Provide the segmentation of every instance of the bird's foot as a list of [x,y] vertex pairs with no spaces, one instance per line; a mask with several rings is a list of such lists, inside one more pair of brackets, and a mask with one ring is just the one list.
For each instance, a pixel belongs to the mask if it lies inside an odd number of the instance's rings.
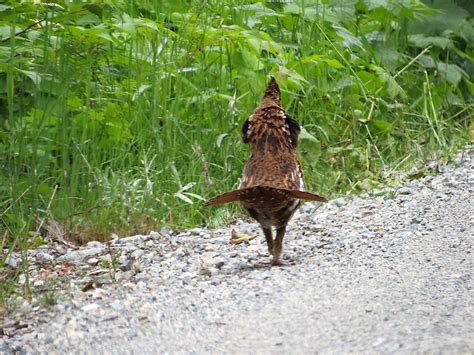
[[290,262],[284,261],[280,259],[274,259],[271,261],[271,265],[274,266],[286,266],[293,265]]

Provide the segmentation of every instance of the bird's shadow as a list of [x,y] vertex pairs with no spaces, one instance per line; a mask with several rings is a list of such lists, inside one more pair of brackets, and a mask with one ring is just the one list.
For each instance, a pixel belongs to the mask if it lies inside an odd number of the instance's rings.
[[265,260],[258,260],[254,262],[249,262],[246,266],[232,269],[219,270],[219,274],[224,275],[240,275],[249,273],[253,271],[260,270],[269,270],[275,268],[280,268],[284,269],[292,267],[300,263],[294,260],[289,260],[285,259],[285,265],[272,265],[270,257]]
[[[337,242],[335,239],[326,239],[325,241],[321,241],[305,249],[304,257],[300,250],[296,251],[292,251],[289,256],[288,254],[283,257],[284,265],[273,265],[271,262],[271,257],[262,257],[253,261],[251,260],[247,261],[246,265],[234,268],[224,269],[219,269],[219,274],[232,275],[245,274],[257,270],[269,270],[273,268],[280,268],[284,270],[290,268],[307,263],[308,254],[312,256],[320,256],[322,260],[326,259],[326,255],[324,252],[325,248]],[[335,249],[333,255],[340,253],[340,250]]]

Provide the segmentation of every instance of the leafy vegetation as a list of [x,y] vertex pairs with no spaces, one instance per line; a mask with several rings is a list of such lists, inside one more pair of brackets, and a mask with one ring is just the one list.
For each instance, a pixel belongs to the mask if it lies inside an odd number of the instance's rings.
[[0,5],[0,236],[5,260],[13,249],[23,250],[42,243],[46,237],[64,238],[78,242],[107,238],[111,231],[121,234],[140,232],[166,225],[180,228],[205,223],[214,225],[228,222],[236,211],[234,206],[213,210],[203,210],[200,201],[216,193],[236,187],[248,149],[242,146],[239,127],[259,101],[270,74],[275,76],[283,91],[283,105],[303,126],[300,149],[309,188],[324,195],[335,196],[349,192],[357,193],[397,177],[400,170],[415,164],[422,166],[429,159],[447,158],[468,140],[472,117],[473,25],[467,2],[403,0],[367,0],[270,2],[244,1],[126,1],[122,0],[23,2],[8,0]]

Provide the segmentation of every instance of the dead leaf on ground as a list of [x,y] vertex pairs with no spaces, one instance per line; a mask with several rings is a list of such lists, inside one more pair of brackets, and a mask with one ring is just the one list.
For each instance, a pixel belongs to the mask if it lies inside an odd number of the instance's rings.
[[229,242],[234,245],[243,243],[243,242],[252,240],[256,238],[256,235],[244,234],[238,234],[235,229],[232,229],[230,241]]

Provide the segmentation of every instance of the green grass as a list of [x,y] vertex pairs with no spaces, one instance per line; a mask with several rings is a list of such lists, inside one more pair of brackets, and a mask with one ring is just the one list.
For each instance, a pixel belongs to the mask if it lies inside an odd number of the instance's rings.
[[257,105],[270,75],[274,75],[282,88],[284,108],[305,127],[299,149],[309,189],[329,197],[356,194],[397,178],[400,172],[414,165],[422,167],[428,159],[447,159],[470,139],[469,126],[472,120],[473,21],[463,9],[450,2],[450,12],[433,11],[421,2],[387,1],[383,7],[372,1],[347,2],[297,1],[292,3],[228,1],[156,1],[100,1],[87,5],[80,1],[18,5],[14,0],[0,6],[0,232],[2,255],[0,262],[3,278],[0,298],[11,293],[16,275],[26,270],[27,264],[12,276],[2,262],[14,250],[25,250],[51,239],[51,224],[58,223],[65,232],[60,238],[80,243],[93,239],[106,240],[112,231],[123,236],[168,226],[180,229],[205,223],[212,226],[226,224],[239,210],[235,205],[217,209],[202,209],[202,199],[236,187],[249,149],[241,143],[240,126]]

